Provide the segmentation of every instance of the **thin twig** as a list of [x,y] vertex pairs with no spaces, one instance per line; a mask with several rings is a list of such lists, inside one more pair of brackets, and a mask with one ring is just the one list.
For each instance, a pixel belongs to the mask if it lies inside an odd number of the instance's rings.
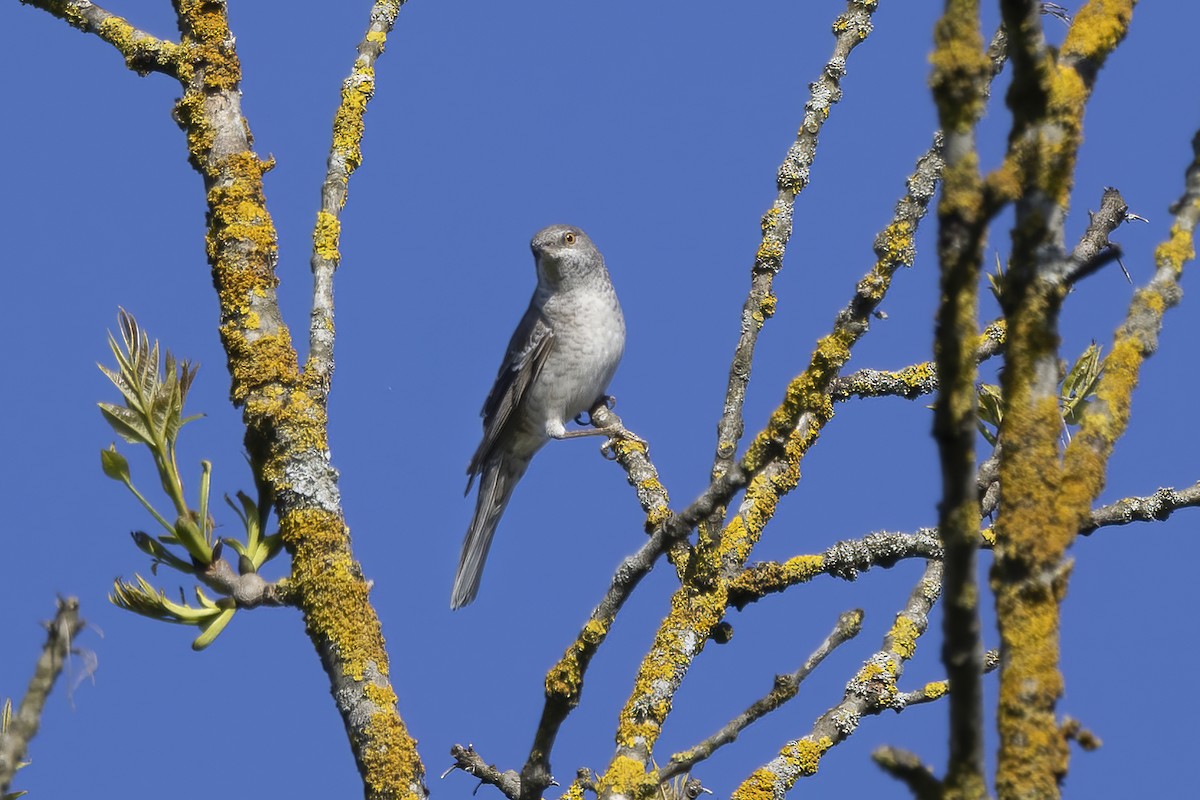
[[846,59],[854,48],[866,39],[870,29],[874,4],[849,2],[845,13],[838,20],[834,27],[836,37],[834,51],[811,90],[797,135],[777,173],[777,197],[761,221],[762,239],[755,258],[751,276],[751,287],[743,307],[740,334],[731,366],[722,414],[718,424],[717,446],[712,471],[713,479],[719,479],[733,465],[737,447],[744,430],[742,410],[750,377],[757,338],[765,320],[773,314],[776,301],[772,291],[774,277],[780,271],[787,244],[792,232],[793,207],[796,197],[808,184],[810,169],[815,159],[819,133],[829,116],[831,107],[842,98],[841,81],[846,71]]
[[1136,522],[1163,521],[1179,509],[1200,506],[1200,481],[1182,490],[1178,491],[1168,488],[1161,488],[1151,495],[1144,497],[1128,497],[1093,510],[1088,523],[1079,530],[1080,535],[1089,535],[1102,527],[1123,525]]
[[1069,283],[1075,283],[1121,255],[1120,249],[1109,240],[1109,235],[1127,219],[1128,207],[1117,189],[1111,188],[1104,189],[1099,209],[1090,213],[1089,226],[1069,258],[1064,278]]
[[[967,797],[975,797],[983,784],[982,713],[982,688],[979,675],[982,658],[976,572],[980,510],[976,485],[977,387],[978,286],[982,265],[985,234],[991,215],[984,198],[974,133],[988,100],[990,83],[999,63],[983,49],[977,0],[947,2],[935,29],[932,87],[946,141],[945,181],[938,208],[938,256],[940,271],[940,293],[934,345],[938,390],[934,406],[933,434],[938,447],[943,488],[938,508],[938,529],[944,548],[945,583],[942,658],[955,689],[950,704],[951,735],[948,783]],[[1007,56],[1006,40],[999,52]]]
[[313,234],[314,242],[311,264],[314,284],[309,336],[309,354],[305,372],[310,378],[308,388],[311,396],[323,406],[327,401],[334,365],[333,276],[340,261],[340,213],[346,202],[349,179],[362,162],[361,142],[364,128],[364,115],[375,90],[375,62],[382,52],[405,0],[376,0],[371,10],[368,29],[359,44],[351,73],[343,82],[340,103],[335,116],[326,174],[321,191],[321,201]]
[[883,746],[872,752],[872,759],[887,773],[906,785],[917,800],[941,800],[944,796],[944,790],[941,782],[935,777],[931,768],[922,762],[918,756],[910,751],[890,746]]
[[646,515],[646,529],[650,534],[648,540],[633,554],[625,558],[618,567],[605,594],[560,660],[548,671],[545,681],[545,702],[526,763],[521,771],[521,786],[545,786],[550,777],[550,755],[562,723],[579,702],[586,672],[594,655],[605,640],[617,614],[634,589],[670,545],[660,524],[669,514],[669,498],[648,455],[648,445],[638,437],[628,434],[618,416],[602,403],[590,413],[592,424],[600,428],[623,431],[626,435],[616,435],[603,447],[624,469]]
[[[717,539],[701,537],[697,555],[700,567],[690,571],[694,585],[680,589],[684,593],[700,590],[722,593],[722,584],[738,574],[782,497],[798,484],[800,461],[832,415],[832,405],[825,396],[830,383],[849,357],[852,347],[866,332],[871,315],[885,295],[895,271],[911,257],[911,237],[932,196],[942,164],[937,140],[932,148],[919,159],[904,196],[897,204],[896,219],[876,244],[877,261],[861,281],[846,308],[837,316],[833,331],[818,343],[806,370],[788,385],[784,401],[739,463],[732,464],[692,506],[662,525],[668,541],[687,534],[691,515],[698,521],[726,503],[739,486],[750,485],[738,512]],[[634,747],[619,746],[616,758],[647,763],[656,733],[670,707],[669,700],[712,629],[726,612],[723,597],[693,605],[691,599],[674,604],[641,668],[664,677],[634,682],[643,691],[631,696],[622,713],[620,728],[637,728],[638,734]],[[618,732],[618,741],[634,741]]]
[[798,779],[815,774],[824,753],[853,734],[864,715],[879,714],[886,710],[902,710],[896,683],[903,671],[904,663],[914,654],[917,640],[927,630],[929,613],[940,592],[942,571],[941,562],[929,560],[923,573],[884,639],[882,648],[868,659],[847,685],[843,700],[820,716],[808,734],[785,745],[777,757],[752,773],[731,795],[731,800],[746,800],[759,796],[782,797],[792,788]]
[[[911,400],[931,394],[937,390],[939,384],[936,365],[932,360],[908,366],[896,371],[861,369],[847,376],[840,376],[832,382],[829,393],[832,400],[839,402],[854,396],[862,398],[886,396],[896,396]],[[1002,320],[997,320],[988,325],[980,335],[977,344],[975,355],[977,363],[981,363],[1002,352],[1006,336],[1006,328]]]
[[501,771],[496,767],[487,763],[474,749],[472,745],[463,746],[457,744],[451,747],[450,753],[456,764],[440,775],[443,779],[457,768],[479,779],[481,785],[493,785],[510,800],[517,800],[520,795],[521,778],[514,770]]
[[749,566],[728,583],[728,605],[740,609],[770,594],[781,592],[791,586],[806,582],[819,575],[827,575],[850,581],[855,580],[860,572],[876,567],[889,568],[900,560],[912,558],[941,559],[943,554],[942,545],[935,528],[927,528],[912,534],[895,532],[876,532],[860,538],[840,541],[821,554],[796,556],[783,562],[761,562]]
[[151,72],[159,72],[181,80],[183,48],[176,42],[161,39],[133,26],[125,19],[85,0],[69,0],[65,2],[52,0],[22,0],[30,5],[45,10],[83,32],[93,34],[112,45],[123,55],[128,68],[143,76]]
[[[929,682],[919,689],[900,693],[897,697],[897,704],[907,708],[912,706],[930,703],[936,701],[950,693],[949,681],[944,679],[937,681]],[[999,650],[993,649],[985,652],[984,656],[982,674],[989,674],[999,667]]]
[[687,750],[673,755],[668,763],[659,769],[659,778],[664,781],[688,771],[696,764],[710,757],[720,748],[736,740],[742,730],[795,697],[803,680],[836,648],[855,637],[861,630],[863,615],[861,608],[842,613],[831,632],[800,668],[789,674],[776,676],[772,689],[718,731]]
[[0,796],[9,790],[14,774],[26,757],[29,744],[38,731],[45,702],[63,669],[75,638],[86,624],[79,616],[79,601],[75,598],[58,598],[56,615],[52,621],[46,624],[47,638],[24,696],[16,713],[11,720],[7,731],[0,736]]

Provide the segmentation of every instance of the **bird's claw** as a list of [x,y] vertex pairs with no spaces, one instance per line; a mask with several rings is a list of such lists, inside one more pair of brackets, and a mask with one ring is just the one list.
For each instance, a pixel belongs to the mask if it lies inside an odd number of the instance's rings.
[[[595,415],[593,411],[602,407],[608,410],[612,410],[615,407],[616,397],[608,395],[601,395],[593,405],[591,411],[583,412],[574,417],[574,422],[582,426],[592,425]],[[588,416],[585,422],[585,412]]]
[[621,425],[616,425],[607,431],[608,437],[601,449],[602,456],[608,460],[617,460],[616,445],[621,441],[628,441],[636,443],[642,446],[647,454],[649,450],[648,442]]

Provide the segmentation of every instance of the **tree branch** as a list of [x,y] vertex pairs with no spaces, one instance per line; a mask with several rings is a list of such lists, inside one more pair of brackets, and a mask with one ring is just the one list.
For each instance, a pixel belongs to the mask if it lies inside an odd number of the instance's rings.
[[[625,758],[645,766],[670,704],[662,701],[673,694],[708,635],[726,612],[726,582],[739,572],[782,496],[797,485],[800,460],[830,417],[833,409],[826,396],[828,385],[849,356],[850,347],[866,332],[868,316],[885,294],[895,269],[901,265],[905,247],[886,247],[871,272],[859,284],[854,298],[836,320],[834,332],[819,343],[807,370],[790,384],[784,401],[741,462],[721,475],[695,505],[663,524],[668,536],[687,535],[682,525],[702,504],[723,505],[739,484],[748,482],[744,503],[712,547],[704,547],[703,539],[695,555],[694,585],[681,588],[639,673],[635,688],[622,713],[618,738],[621,744],[608,772]],[[896,234],[911,237],[937,182],[913,179],[909,186],[910,193],[898,205],[897,215],[912,221]],[[917,175],[937,174],[941,160],[936,147],[918,161]],[[633,771],[621,768],[620,774],[629,777]],[[719,493],[728,488],[729,492],[722,500]]]
[[822,643],[797,670],[787,675],[777,675],[771,690],[719,730],[688,750],[673,755],[668,763],[659,769],[659,778],[663,781],[687,772],[696,764],[712,756],[719,748],[736,740],[741,731],[757,720],[791,700],[798,692],[801,682],[837,647],[857,636],[861,629],[863,614],[861,608],[842,613],[831,632]]
[[801,738],[787,743],[777,757],[751,774],[731,795],[731,800],[749,800],[760,797],[781,797],[793,788],[798,778],[814,775],[825,752],[853,734],[864,715],[878,714],[885,710],[903,710],[896,683],[903,671],[904,662],[914,655],[917,641],[928,627],[928,615],[940,592],[942,571],[941,562],[928,561],[924,572],[885,638],[881,649],[869,659],[847,685],[843,700],[818,718],[810,732]]
[[835,37],[834,52],[813,84],[798,133],[777,173],[777,198],[761,220],[762,238],[751,273],[751,287],[742,311],[741,332],[732,361],[722,414],[718,424],[718,439],[712,472],[713,480],[719,479],[733,465],[738,443],[744,431],[742,409],[753,363],[754,350],[762,325],[774,312],[776,299],[772,292],[774,276],[780,271],[786,247],[792,231],[792,218],[795,199],[808,183],[810,168],[815,159],[819,132],[828,118],[831,107],[842,98],[841,80],[845,73],[847,56],[869,35],[874,4],[848,2],[846,11],[834,25]]
[[1200,481],[1181,491],[1163,488],[1146,497],[1128,497],[1094,510],[1091,514],[1089,521],[1079,530],[1079,535],[1089,535],[1102,527],[1124,525],[1133,522],[1161,521],[1166,519],[1174,512],[1183,508],[1200,506]]
[[906,785],[917,800],[941,800],[946,795],[942,783],[935,777],[931,768],[923,763],[917,755],[909,751],[889,746],[883,746],[872,752],[872,759],[887,773]]
[[1068,283],[1073,284],[1120,256],[1120,249],[1109,240],[1109,235],[1127,219],[1128,208],[1118,190],[1107,187],[1103,192],[1099,209],[1095,212],[1091,212],[1088,228],[1070,256],[1064,279]]
[[738,465],[731,463],[695,504],[663,523],[667,541],[687,535],[693,520],[705,519],[744,485],[748,490],[739,512],[714,542],[703,537],[689,567],[690,582],[679,591],[637,676],[635,687],[621,715],[617,737],[619,746],[605,778],[616,770],[619,783],[606,787],[615,793],[634,791],[623,782],[635,776],[634,763],[644,770],[669,706],[669,702],[693,659],[699,654],[709,633],[722,618],[726,610],[725,583],[739,572],[782,496],[794,488],[799,478],[799,462],[833,413],[827,394],[829,385],[849,356],[851,347],[867,330],[869,317],[888,290],[894,270],[911,259],[911,238],[934,192],[941,165],[939,142],[919,159],[906,194],[897,205],[896,218],[876,244],[877,263],[860,283],[849,305],[837,316],[833,332],[818,344],[807,369],[788,386],[784,401]]
[[269,167],[250,148],[249,124],[240,110],[240,68],[225,5],[201,0],[176,0],[182,46],[187,53],[182,78],[185,88],[174,114],[187,135],[190,159],[204,179],[208,205],[207,247],[220,305],[220,334],[228,358],[234,403],[243,407],[247,448],[257,477],[274,501],[283,540],[293,560],[290,586],[327,676],[369,798],[425,797],[424,770],[412,739],[398,714],[380,622],[368,598],[369,586],[353,556],[327,440],[327,418],[324,407],[313,400],[279,308],[276,292],[277,236],[263,196],[262,175]]
[[178,43],[158,38],[131,25],[127,20],[85,0],[21,0],[23,2],[46,11],[84,32],[96,35],[116,48],[122,55],[128,68],[143,76],[151,72],[159,72],[181,80],[183,50]]
[[781,592],[793,585],[807,582],[816,576],[824,574],[850,581],[855,580],[860,572],[876,567],[889,568],[899,560],[911,558],[942,559],[942,545],[936,529],[923,529],[914,534],[891,532],[877,532],[858,539],[840,541],[821,554],[796,556],[784,562],[761,562],[748,567],[730,581],[728,588],[728,604],[739,609],[770,594]]
[[459,769],[478,778],[481,785],[493,785],[510,800],[517,800],[521,794],[521,777],[513,770],[501,771],[493,765],[487,763],[474,749],[472,745],[463,746],[455,744],[449,752],[456,763],[440,777],[444,778],[455,769]]
[[0,796],[8,792],[15,773],[26,757],[29,744],[38,731],[45,703],[70,654],[73,641],[86,624],[79,616],[79,601],[75,598],[58,598],[56,615],[52,621],[46,624],[47,639],[35,666],[35,670],[16,714],[10,721],[7,731],[0,735]]
[[[520,786],[541,788],[529,790],[535,795],[545,789],[551,779],[550,755],[561,725],[580,701],[585,675],[592,658],[605,640],[618,613],[634,589],[670,545],[660,524],[670,513],[668,495],[648,454],[648,447],[644,441],[633,435],[618,436],[606,443],[605,448],[626,472],[629,483],[635,487],[639,501],[646,514],[646,529],[651,536],[636,553],[625,558],[618,567],[606,593],[563,656],[547,673],[545,680],[545,702],[529,754],[520,776]],[[598,428],[626,431],[619,417],[603,403],[590,412],[591,423]],[[686,560],[677,566],[686,566]]]
[[980,28],[978,0],[949,0],[936,27],[931,83],[946,141],[946,163],[943,190],[938,207],[938,257],[940,269],[940,293],[934,347],[939,386],[934,406],[933,434],[938,446],[942,481],[941,501],[938,506],[938,527],[944,549],[946,595],[942,655],[953,689],[949,709],[951,730],[947,788],[965,798],[984,797],[981,662],[976,563],[980,514],[975,478],[977,425],[976,344],[978,325],[978,290],[985,234],[990,217],[984,200],[975,142],[975,128],[985,108],[992,66],[984,50]]
[[[1095,451],[1086,420],[1062,459],[1059,452],[1058,316],[1072,266],[1063,244],[1065,219],[1082,132],[1082,118],[1100,65],[1126,34],[1133,2],[1090,2],[1077,14],[1058,57],[1043,39],[1038,3],[1027,0],[1004,0],[1000,5],[1009,34],[1014,75],[1007,99],[1013,118],[1005,164],[991,180],[1001,195],[1016,201],[1010,264],[1000,298],[1010,326],[1006,368],[1002,374],[1004,448],[1000,461],[1000,506],[991,579],[995,592],[1002,661],[997,723],[1001,738],[996,781],[999,797],[1057,797],[1070,752],[1057,734],[1056,703],[1064,688],[1059,666],[1059,604],[1066,588],[1065,550],[1087,518],[1103,484],[1108,454]],[[1111,421],[1105,425],[1106,435],[1120,435],[1124,422]],[[1099,393],[1089,409],[1107,405],[1108,398]],[[1072,458],[1086,446],[1090,451],[1084,464]],[[1125,352],[1118,373],[1130,364]]]
[[[834,402],[844,401],[853,396],[862,398],[885,396],[898,396],[910,400],[933,393],[939,386],[937,368],[932,360],[905,367],[897,371],[883,371],[868,369],[861,369],[847,376],[840,376],[832,382],[829,394]],[[976,362],[981,363],[1002,352],[1006,337],[1006,328],[1002,319],[989,324],[978,337],[975,354]]]
[[[760,562],[749,566],[728,583],[729,606],[740,609],[767,596],[822,575],[853,581],[862,572],[874,568],[890,568],[900,561],[914,558],[943,559],[943,549],[937,528],[924,528],[914,533],[878,532],[859,538],[840,541],[820,554],[795,556],[783,562]],[[1200,481],[1180,491],[1163,488],[1146,497],[1131,496],[1094,510],[1078,534],[1090,535],[1101,528],[1140,522],[1163,521],[1182,508],[1200,507]],[[995,460],[990,458],[979,470],[979,484],[988,486],[988,490],[981,500],[981,514],[992,514],[995,495],[988,484],[994,470]],[[979,546],[989,550],[994,542],[994,532],[989,527],[980,534]],[[990,671],[985,653],[984,673]]]
[[374,64],[381,54],[401,8],[406,0],[376,0],[371,10],[368,30],[358,45],[356,58],[350,74],[343,83],[340,103],[335,116],[325,179],[322,185],[320,208],[313,234],[314,241],[311,262],[314,284],[310,328],[309,353],[305,373],[313,400],[326,405],[334,367],[333,353],[335,333],[333,315],[333,276],[340,261],[340,213],[346,202],[349,179],[362,162],[361,142],[364,129],[364,116],[375,87]]
[[[948,680],[942,680],[929,682],[919,689],[907,692],[901,692],[897,698],[897,703],[905,708],[937,701],[950,693],[950,685]],[[982,673],[988,674],[996,670],[999,666],[999,650],[992,649],[984,653]]]

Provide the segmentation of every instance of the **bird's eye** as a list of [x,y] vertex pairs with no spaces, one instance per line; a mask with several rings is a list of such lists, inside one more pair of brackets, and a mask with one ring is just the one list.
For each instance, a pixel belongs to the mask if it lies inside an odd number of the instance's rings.
[[563,237],[563,241],[566,245],[571,246],[576,243],[576,235],[572,232],[566,232]]

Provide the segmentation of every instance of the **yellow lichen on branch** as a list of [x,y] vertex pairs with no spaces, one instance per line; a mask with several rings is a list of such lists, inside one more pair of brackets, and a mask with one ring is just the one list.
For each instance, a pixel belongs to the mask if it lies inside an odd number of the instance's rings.
[[[996,782],[999,797],[1053,798],[1066,771],[1069,753],[1059,731],[1054,709],[1064,687],[1059,665],[1059,615],[1068,575],[1063,557],[1101,489],[1111,447],[1123,431],[1140,358],[1129,360],[1130,350],[1119,341],[1110,354],[1112,375],[1106,366],[1095,404],[1085,415],[1083,426],[1060,461],[1059,437],[1062,421],[1056,382],[1058,308],[1066,291],[1045,256],[1058,245],[1082,135],[1083,114],[1100,65],[1123,37],[1131,16],[1132,2],[1094,0],[1077,14],[1061,53],[1055,58],[1035,31],[1022,29],[1015,33],[1015,48],[1022,56],[1009,97],[1016,122],[1003,180],[993,180],[989,186],[1006,190],[1008,199],[1021,198],[1003,300],[1010,327],[1003,383],[1004,408],[1000,470],[1001,498],[991,579],[1003,649],[998,720],[1001,742]],[[1024,24],[1037,14],[1027,9]]]
[[834,744],[827,736],[816,740],[805,738],[788,743],[781,750],[779,755],[772,764],[755,770],[731,795],[731,800],[770,800],[784,796],[794,785],[798,778],[817,774],[821,757]]

